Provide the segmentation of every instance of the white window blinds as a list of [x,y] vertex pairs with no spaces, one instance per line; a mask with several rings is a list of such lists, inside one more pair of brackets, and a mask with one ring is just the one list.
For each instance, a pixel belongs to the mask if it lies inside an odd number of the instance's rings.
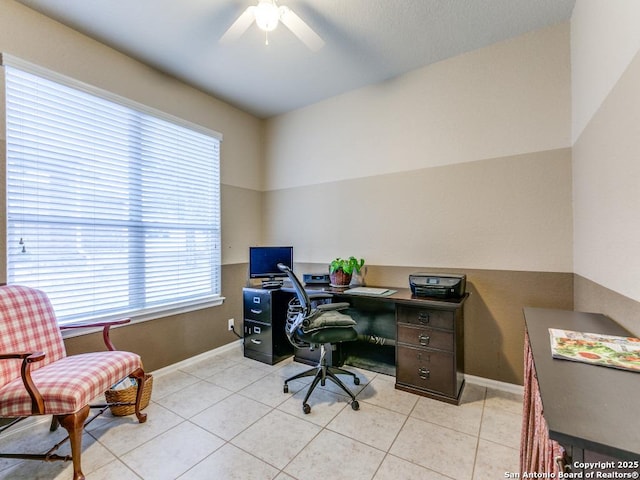
[[209,302],[220,298],[220,261],[219,136],[150,114],[148,109],[141,110],[7,66],[5,70],[7,133],[7,221],[8,282],[40,288],[49,295],[61,323],[76,319],[131,316]]

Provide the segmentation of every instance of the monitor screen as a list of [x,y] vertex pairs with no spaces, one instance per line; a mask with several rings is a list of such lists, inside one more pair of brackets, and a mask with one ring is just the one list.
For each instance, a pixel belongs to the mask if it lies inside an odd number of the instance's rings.
[[278,269],[277,264],[282,263],[293,269],[293,247],[289,246],[283,246],[279,247],[250,247],[249,258],[249,270],[250,278],[261,278],[286,277],[286,274]]

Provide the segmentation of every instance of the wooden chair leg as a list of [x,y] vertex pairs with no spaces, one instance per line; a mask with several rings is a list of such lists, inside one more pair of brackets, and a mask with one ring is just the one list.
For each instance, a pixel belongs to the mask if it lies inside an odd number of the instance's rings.
[[50,430],[51,432],[56,431],[59,425],[59,422],[57,416],[53,415],[55,416],[52,416],[52,420],[50,426]]
[[85,480],[85,476],[82,472],[81,466],[82,438],[84,427],[84,423],[89,413],[90,409],[88,405],[73,414],[63,415],[58,415],[57,419],[62,426],[66,429],[69,435],[74,473],[73,474],[73,480]]
[[136,395],[135,408],[135,414],[140,424],[141,423],[145,423],[147,419],[147,414],[140,411],[140,406],[142,398],[145,381],[145,374],[143,369],[139,368],[128,376],[135,378],[138,386]]

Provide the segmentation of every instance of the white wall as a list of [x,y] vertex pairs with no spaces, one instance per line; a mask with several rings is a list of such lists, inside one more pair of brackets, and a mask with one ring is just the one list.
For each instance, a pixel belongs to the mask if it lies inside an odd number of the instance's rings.
[[578,0],[571,23],[571,43],[573,78],[573,120],[575,141],[573,149],[574,257],[574,272],[602,286],[640,302],[640,225],[639,219],[640,204],[640,52],[640,2],[634,1]]
[[572,137],[575,142],[623,73],[640,48],[640,0],[577,0],[572,14],[571,25],[572,114]]
[[264,188],[268,190],[438,166],[570,146],[570,117],[568,25],[564,24],[506,41],[419,69],[389,81],[360,89],[275,118],[268,122],[267,163]]

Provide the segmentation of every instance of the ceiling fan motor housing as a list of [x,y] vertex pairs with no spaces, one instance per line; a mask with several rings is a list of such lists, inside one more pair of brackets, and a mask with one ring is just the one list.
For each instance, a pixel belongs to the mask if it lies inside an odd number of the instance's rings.
[[260,0],[254,12],[256,24],[261,30],[268,32],[275,30],[277,28],[282,12],[272,0]]

